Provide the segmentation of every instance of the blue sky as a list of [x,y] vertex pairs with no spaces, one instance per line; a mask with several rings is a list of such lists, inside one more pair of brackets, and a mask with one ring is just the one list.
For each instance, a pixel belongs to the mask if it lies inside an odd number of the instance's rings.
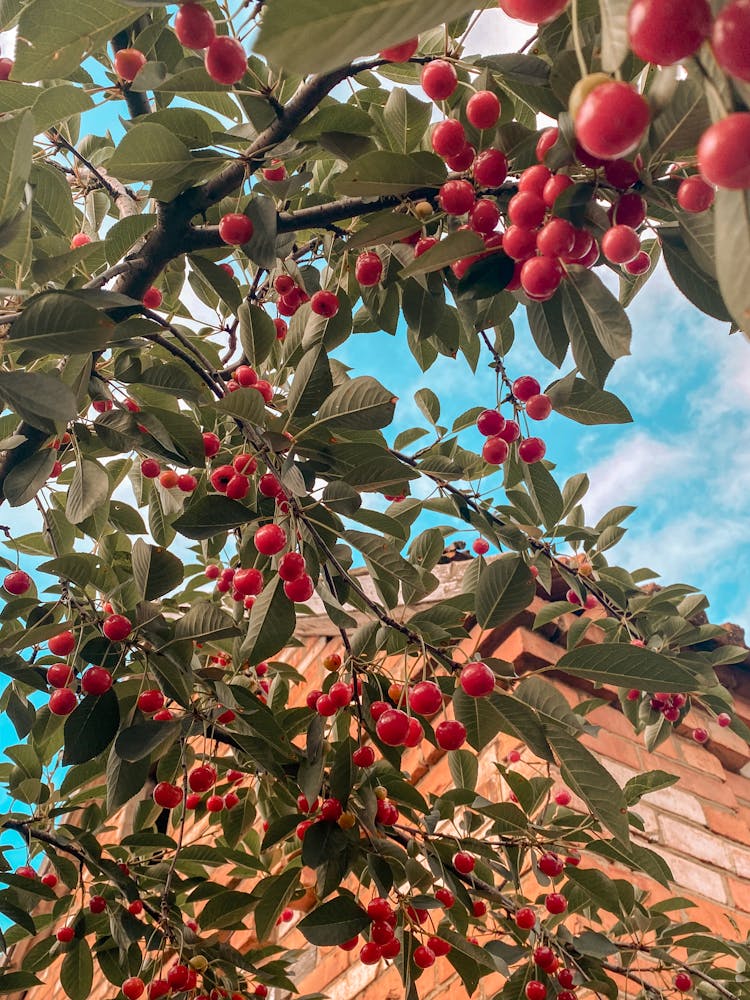
[[[660,572],[665,582],[685,581],[705,591],[711,602],[711,619],[750,626],[750,597],[737,570],[748,563],[750,548],[746,530],[750,508],[750,467],[744,459],[744,445],[750,438],[750,346],[740,334],[729,337],[727,327],[698,312],[678,293],[662,266],[629,308],[633,329],[632,355],[618,361],[608,384],[632,410],[634,424],[587,429],[555,415],[538,427],[548,446],[547,457],[557,465],[558,482],[575,472],[588,471],[592,487],[584,503],[590,524],[613,505],[637,504],[637,512],[626,522],[629,531],[610,557],[629,568],[648,565]],[[469,407],[494,403],[494,374],[481,364],[475,376],[463,359],[439,358],[431,370],[423,375],[407,348],[403,331],[395,339],[384,333],[354,335],[336,354],[358,373],[372,373],[399,397],[393,432],[425,422],[412,398],[416,390],[430,386],[442,399],[444,424]],[[540,357],[529,334],[522,308],[515,313],[516,341],[506,362],[513,377],[530,372],[546,385],[558,372]],[[484,52],[509,51],[526,37],[527,29],[507,23],[499,11],[490,11],[476,35]],[[35,529],[32,510],[4,509],[3,519],[16,535]],[[120,130],[117,105],[109,104],[89,121],[91,131]],[[0,720],[0,738],[14,739]]]

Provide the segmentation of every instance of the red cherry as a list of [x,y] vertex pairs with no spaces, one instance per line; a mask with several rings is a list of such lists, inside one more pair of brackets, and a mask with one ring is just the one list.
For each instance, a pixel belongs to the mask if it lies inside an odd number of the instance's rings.
[[470,169],[476,157],[476,148],[468,143],[454,156],[449,156],[445,158],[446,164],[450,170],[457,172],[462,172]]
[[563,913],[567,908],[567,900],[561,893],[549,893],[545,899],[545,906],[549,913],[557,915]]
[[544,24],[558,17],[567,6],[568,0],[499,0],[499,5],[508,16],[521,21],[532,24]]
[[66,926],[59,928],[56,932],[56,938],[61,943],[68,943],[72,941],[75,935],[73,927]]
[[322,820],[330,822],[337,822],[343,812],[343,808],[340,801],[336,798],[327,798],[321,804],[320,816]]
[[486,903],[482,900],[474,900],[472,904],[472,913],[474,917],[479,918],[485,915],[487,911],[487,907]]
[[367,941],[362,947],[359,954],[360,962],[365,965],[374,965],[382,958],[382,950],[380,945],[373,941]]
[[342,708],[348,705],[351,701],[353,693],[352,685],[339,681],[332,684],[328,692],[328,696],[337,708]]
[[462,723],[455,720],[447,720],[440,723],[435,729],[435,733],[436,741],[439,747],[444,750],[455,750],[460,748],[466,740],[466,730]]
[[693,984],[690,975],[684,972],[680,972],[675,975],[674,980],[674,985],[677,990],[681,992],[686,992],[690,990]]
[[505,418],[496,410],[484,410],[477,419],[476,426],[480,433],[486,437],[494,436],[500,433],[503,429],[505,425]]
[[76,636],[71,630],[67,630],[52,637],[48,641],[48,646],[51,653],[57,656],[64,656],[68,655],[74,650],[76,643]]
[[549,877],[555,878],[561,874],[564,868],[564,862],[555,854],[551,852],[545,852],[539,859],[538,865],[540,870]]
[[394,916],[394,911],[387,899],[383,897],[375,897],[367,904],[367,915],[374,921],[383,921],[390,922]]
[[635,231],[626,225],[615,225],[605,232],[601,241],[601,250],[605,257],[613,263],[620,264],[628,263],[635,258],[641,249],[639,237]]
[[572,989],[574,982],[574,975],[571,969],[563,968],[557,972],[556,977],[560,985],[566,989]]
[[17,570],[7,574],[3,582],[3,586],[6,592],[14,596],[19,596],[24,594],[30,589],[32,582],[31,578],[25,571]]
[[563,270],[557,259],[549,256],[531,257],[523,263],[520,276],[522,288],[529,297],[537,301],[545,301],[551,298],[557,290],[563,277]]
[[647,205],[643,198],[635,192],[628,192],[622,194],[609,210],[610,221],[614,224],[621,224],[636,229],[645,221],[647,213]]
[[375,753],[372,747],[368,746],[363,746],[357,748],[352,755],[352,760],[355,765],[362,768],[366,768],[372,766],[375,761]]
[[196,767],[191,770],[188,776],[188,785],[192,791],[201,793],[209,790],[216,783],[217,775],[216,769],[211,765],[204,764]]
[[236,475],[234,468],[230,465],[223,465],[218,467],[211,473],[210,480],[213,487],[219,492],[226,493],[228,485]]
[[719,187],[737,190],[750,188],[750,112],[738,112],[727,116],[710,126],[704,133],[699,142],[697,152],[699,170],[706,181]]
[[376,285],[380,282],[383,271],[383,267],[381,259],[377,253],[373,252],[366,252],[359,255],[355,267],[355,276],[360,285],[364,287],[368,287]]
[[436,936],[430,936],[427,941],[427,945],[434,954],[439,957],[449,954],[452,949],[452,945],[443,939]]
[[576,136],[582,147],[590,154],[605,160],[620,158],[636,148],[643,137],[650,122],[650,111],[647,101],[628,83],[621,81],[610,81],[595,87],[584,99],[578,111],[575,121]]
[[107,908],[107,900],[102,896],[92,896],[89,902],[89,908],[92,913],[103,913]]
[[[240,365],[235,371],[233,376],[240,386],[247,388],[256,384],[258,380],[257,374],[253,368],[248,365]],[[244,472],[245,468],[238,468],[237,471]],[[244,215],[242,218],[246,218]]]
[[475,182],[482,187],[499,187],[506,178],[508,170],[507,158],[503,152],[497,149],[491,148],[480,153],[474,162],[473,171]]
[[181,788],[166,781],[162,781],[157,784],[154,789],[152,795],[155,803],[165,809],[172,809],[179,805],[182,800],[183,792]]
[[547,992],[547,988],[541,981],[535,980],[530,980],[525,987],[525,995],[528,1000],[546,1000]]
[[435,953],[426,945],[420,945],[415,950],[413,954],[413,960],[415,965],[419,968],[423,969],[431,967],[435,963],[436,959]]
[[457,74],[453,65],[444,60],[439,59],[428,63],[423,67],[420,80],[422,88],[426,95],[435,102],[444,100],[451,96],[457,85]]
[[700,744],[704,744],[708,741],[709,735],[707,731],[704,728],[698,727],[692,730],[692,739],[696,742]]
[[146,56],[138,50],[133,48],[120,49],[115,55],[114,60],[114,67],[115,71],[120,78],[127,82],[132,82],[140,70],[146,63]]
[[145,985],[143,981],[140,977],[129,977],[123,981],[121,988],[123,995],[129,1000],[137,1000],[143,993],[145,989]]
[[314,293],[310,301],[310,307],[314,313],[326,318],[332,318],[338,313],[339,307],[339,300],[335,293],[329,290],[321,290]]
[[526,413],[529,418],[538,421],[546,419],[550,415],[552,408],[552,403],[550,399],[546,394],[541,393],[531,397],[526,404]]
[[547,181],[542,191],[542,197],[546,206],[553,207],[558,197],[568,188],[574,183],[571,178],[564,174],[556,174]]
[[167,984],[174,990],[181,991],[187,988],[191,977],[190,975],[191,971],[187,965],[181,964],[175,964],[169,971],[167,975]]
[[295,603],[303,603],[307,601],[312,597],[315,588],[313,579],[308,574],[304,574],[292,580],[285,582],[283,586],[284,592],[288,599]]
[[732,720],[730,715],[726,713],[720,713],[717,717],[716,721],[720,727],[725,728],[730,726]]
[[409,718],[406,713],[398,709],[389,708],[381,714],[376,723],[376,732],[380,740],[388,746],[394,747],[403,745],[409,730]]
[[159,308],[162,304],[163,298],[161,291],[157,287],[152,286],[143,294],[142,301],[146,308],[154,310]]
[[604,171],[607,181],[615,187],[624,190],[633,186],[639,179],[639,173],[634,163],[629,160],[623,159],[608,161],[604,166]]
[[36,879],[37,874],[33,867],[29,865],[21,866],[17,869],[16,868],[15,874],[20,877],[30,879]]
[[58,879],[55,874],[50,872],[41,877],[41,883],[50,888],[55,888],[58,883]]
[[190,493],[194,492],[198,485],[198,481],[196,477],[190,474],[182,474],[178,476],[177,486],[180,491],[186,493]]
[[448,889],[444,887],[439,887],[435,893],[436,898],[440,901],[444,908],[449,909],[455,904],[455,895]]
[[132,631],[132,624],[128,618],[119,614],[114,614],[107,617],[104,621],[102,626],[102,630],[105,636],[112,641],[122,641],[128,637]]
[[507,460],[509,453],[508,443],[501,436],[494,436],[486,439],[482,449],[482,457],[488,464],[497,466],[501,465]]
[[195,49],[205,49],[215,37],[215,27],[213,18],[207,9],[200,4],[189,2],[181,5],[175,18],[174,25],[174,30],[178,40],[185,47]]
[[559,130],[556,126],[545,130],[541,134],[536,146],[535,153],[537,160],[543,164],[547,153],[553,147],[557,141],[559,136]]
[[254,228],[253,224],[250,218],[242,213],[236,212],[225,214],[221,219],[219,225],[219,236],[225,243],[236,246],[241,245],[249,241],[253,234]]
[[625,270],[628,274],[636,276],[646,273],[651,268],[651,259],[647,251],[640,251],[633,260],[623,265]]
[[487,697],[494,691],[495,683],[495,676],[491,668],[481,661],[475,661],[468,664],[462,669],[459,680],[460,686],[467,695],[474,698]]
[[576,231],[572,224],[563,218],[553,218],[538,232],[536,240],[538,252],[546,256],[557,258],[569,253],[574,247],[576,235]]
[[0,81],[4,81],[8,80],[14,65],[14,61],[6,57],[2,58],[0,58]]
[[554,801],[559,805],[564,807],[568,805],[571,801],[571,796],[570,792],[565,789],[563,789],[555,793],[554,797]]
[[436,123],[432,130],[431,141],[433,151],[443,158],[454,157],[462,153],[467,145],[465,130],[461,122],[455,119],[449,119]]
[[273,400],[273,388],[267,380],[258,379],[253,388],[260,392],[266,404],[269,403]]
[[262,592],[264,581],[263,575],[257,568],[249,568],[247,569],[241,569],[236,572],[232,582],[234,587],[241,596],[256,596]]
[[228,86],[238,83],[244,75],[247,67],[247,58],[244,50],[240,42],[234,38],[226,36],[216,36],[208,45],[205,55],[205,67],[208,74],[215,81]]
[[282,580],[287,581],[296,579],[304,573],[306,568],[306,563],[304,558],[301,554],[294,552],[287,552],[280,558],[278,566],[278,573]]
[[682,209],[691,213],[700,213],[709,209],[713,203],[715,195],[714,188],[701,177],[696,175],[683,179],[677,191],[677,201]]
[[144,907],[143,902],[139,899],[129,902],[127,909],[132,915],[136,916],[143,912]]
[[408,695],[409,705],[412,711],[424,716],[431,716],[435,714],[443,707],[443,697],[440,688],[434,683],[430,681],[420,681],[411,688]]
[[524,261],[535,255],[536,245],[536,231],[516,225],[510,225],[503,234],[503,249],[507,255],[516,261]]
[[476,128],[482,130],[494,127],[498,122],[501,111],[501,103],[497,96],[491,91],[483,90],[472,95],[466,106],[466,115],[469,122]]
[[475,200],[474,186],[466,180],[449,180],[442,185],[439,191],[438,200],[441,207],[447,214],[458,216],[467,214],[473,207]]
[[142,692],[138,697],[138,708],[146,714],[151,714],[159,710],[164,706],[165,700],[161,691],[157,689],[149,689]]
[[141,474],[147,479],[155,479],[160,475],[161,469],[159,463],[154,459],[149,458],[142,461],[141,466]]
[[112,687],[113,681],[111,673],[107,670],[99,666],[90,666],[83,674],[81,678],[81,688],[84,694],[95,696],[99,696],[107,692]]
[[643,61],[664,65],[670,65],[692,55],[700,46],[711,30],[712,15],[708,0],[633,0],[628,11],[628,32],[631,50]]
[[409,721],[409,728],[404,742],[404,746],[412,748],[420,745],[424,737],[424,729],[420,722],[412,716]]
[[160,484],[166,489],[171,489],[176,486],[179,478],[177,473],[173,469],[168,469],[161,472],[159,478]]
[[216,793],[207,798],[206,803],[206,808],[209,813],[217,813],[222,811],[225,805],[224,798]]
[[469,222],[472,229],[482,234],[487,234],[492,233],[499,221],[500,217],[500,211],[496,203],[488,199],[479,199],[474,205],[471,211]]
[[285,339],[288,332],[288,325],[282,318],[275,318],[273,321],[275,327],[277,340],[282,341]]
[[531,437],[522,441],[519,445],[518,450],[519,458],[524,462],[528,464],[532,464],[541,460],[544,456],[546,452],[546,446],[543,440],[537,437]]
[[277,524],[271,523],[258,528],[253,537],[254,543],[257,551],[263,555],[270,556],[278,554],[284,547],[287,543],[287,537],[285,531]]
[[74,249],[82,247],[90,243],[91,239],[86,233],[76,233],[72,238],[70,242],[70,248]]
[[156,979],[149,984],[148,991],[148,996],[149,1000],[158,1000],[170,992],[170,987],[168,982],[163,979]]
[[75,694],[70,688],[60,688],[53,691],[50,696],[49,703],[49,709],[52,714],[60,716],[67,716],[74,710],[77,704],[77,699]]
[[529,929],[533,928],[536,922],[536,917],[534,911],[527,907],[523,907],[518,910],[515,915],[515,921],[517,926],[522,929]]
[[539,382],[533,376],[525,375],[516,379],[512,385],[512,391],[517,400],[521,402],[525,402],[540,393],[541,389]]
[[221,443],[217,435],[212,432],[205,432],[202,434],[205,457],[210,458],[214,456],[220,451]]
[[508,218],[512,224],[525,229],[530,229],[537,226],[543,221],[546,210],[545,202],[541,196],[531,191],[520,191],[509,200],[507,213]]
[[417,50],[418,46],[418,38],[416,37],[408,40],[397,45],[386,48],[379,52],[380,58],[393,62],[404,62],[409,60]]
[[711,42],[716,61],[725,72],[741,80],[750,81],[750,49],[747,42],[750,37],[750,0],[732,0],[719,11],[714,22],[711,37]]
[[470,874],[474,869],[476,862],[476,860],[473,855],[463,851],[458,851],[453,857],[452,862],[457,871],[463,874]]

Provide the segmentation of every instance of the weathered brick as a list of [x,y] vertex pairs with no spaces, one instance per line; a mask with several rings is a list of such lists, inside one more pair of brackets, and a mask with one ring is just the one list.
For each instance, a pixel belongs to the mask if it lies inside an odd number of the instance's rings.
[[709,869],[704,865],[697,864],[659,845],[652,845],[652,849],[662,856],[670,867],[673,873],[675,885],[682,889],[687,890],[687,895],[697,894],[726,904],[728,897],[724,877],[720,874]]
[[625,765],[635,770],[643,770],[641,763],[641,749],[634,741],[612,734],[601,731],[596,737],[584,736],[581,741],[596,753]]
[[732,900],[735,906],[746,913],[750,914],[750,883],[745,880],[741,880],[730,878],[728,882]]
[[732,870],[734,866],[726,843],[721,837],[669,816],[661,815],[658,820],[662,835],[662,842],[670,848],[723,869]]
[[747,821],[746,815],[738,810],[721,810],[705,806],[705,812],[709,828],[722,837],[750,846],[750,827]]

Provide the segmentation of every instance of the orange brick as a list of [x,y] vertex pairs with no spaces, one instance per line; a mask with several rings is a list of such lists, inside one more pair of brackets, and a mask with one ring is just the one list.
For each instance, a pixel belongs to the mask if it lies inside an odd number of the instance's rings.
[[704,810],[710,829],[722,837],[750,846],[750,828],[747,814],[736,810],[720,810],[706,806]]
[[678,743],[678,751],[686,762],[704,774],[712,774],[724,781],[725,772],[721,762],[705,748],[697,744],[690,739],[680,739]]
[[636,770],[640,770],[644,767],[641,762],[640,748],[635,742],[616,735],[605,733],[602,729],[597,737],[584,736],[582,740],[589,748],[596,753],[612,759]]
[[728,879],[732,899],[736,907],[745,913],[750,914],[750,884],[745,880],[740,880],[732,878]]

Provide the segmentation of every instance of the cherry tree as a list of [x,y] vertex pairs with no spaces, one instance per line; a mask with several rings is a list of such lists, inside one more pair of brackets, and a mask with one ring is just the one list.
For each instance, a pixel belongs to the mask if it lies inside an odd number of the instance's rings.
[[[629,422],[628,408],[604,385],[631,342],[627,308],[662,262],[696,310],[750,333],[750,3],[746,0],[499,0],[505,14],[531,26],[520,53],[472,54],[472,27],[499,12],[475,0],[269,0],[172,6],[137,0],[3,0],[0,30],[16,29],[16,57],[0,59],[0,262],[3,336],[0,488],[3,502],[28,514],[36,530],[8,537],[0,644],[3,710],[19,737],[0,773],[12,805],[1,826],[26,844],[28,863],[0,870],[9,959],[0,972],[1,993],[32,989],[54,961],[70,1000],[83,1000],[101,977],[126,998],[265,996],[271,987],[293,992],[292,955],[269,942],[275,925],[303,895],[309,904],[298,929],[316,946],[357,949],[362,963],[395,962],[412,1000],[423,968],[451,961],[470,993],[486,975],[503,975],[502,1000],[616,996],[619,982],[649,998],[692,990],[709,999],[749,997],[744,944],[688,931],[621,879],[583,877],[582,851],[669,883],[665,861],[633,840],[639,798],[673,779],[655,770],[621,788],[579,740],[591,727],[543,675],[516,677],[510,664],[466,656],[469,635],[507,623],[540,592],[551,596],[535,626],[577,613],[560,670],[620,691],[620,709],[653,750],[695,705],[748,738],[714,669],[746,656],[702,617],[707,598],[685,584],[644,591],[650,572],[610,561],[627,508],[585,523],[586,475],[556,482],[541,429],[552,410],[579,425]],[[442,427],[439,396],[424,390],[417,401],[428,425],[389,434],[398,400],[372,373],[346,368],[334,352],[355,333],[383,330],[427,372],[439,356],[496,372],[497,394]],[[498,761],[514,800],[490,802],[476,795],[477,753],[500,732],[514,736],[580,798],[582,813],[548,776],[529,779]],[[327,615],[342,652],[326,657],[323,689],[313,690],[282,656],[310,611]],[[448,753],[455,790],[427,801],[404,777],[403,755],[429,744]],[[456,529],[475,539],[460,594],[401,616],[438,587],[435,569]],[[507,366],[519,308],[541,356],[561,371],[550,386]],[[224,889],[212,872],[230,861],[243,875],[240,889]],[[233,948],[231,932],[253,921],[257,949]],[[605,642],[586,644],[593,608]],[[374,590],[352,568],[364,563]]]

